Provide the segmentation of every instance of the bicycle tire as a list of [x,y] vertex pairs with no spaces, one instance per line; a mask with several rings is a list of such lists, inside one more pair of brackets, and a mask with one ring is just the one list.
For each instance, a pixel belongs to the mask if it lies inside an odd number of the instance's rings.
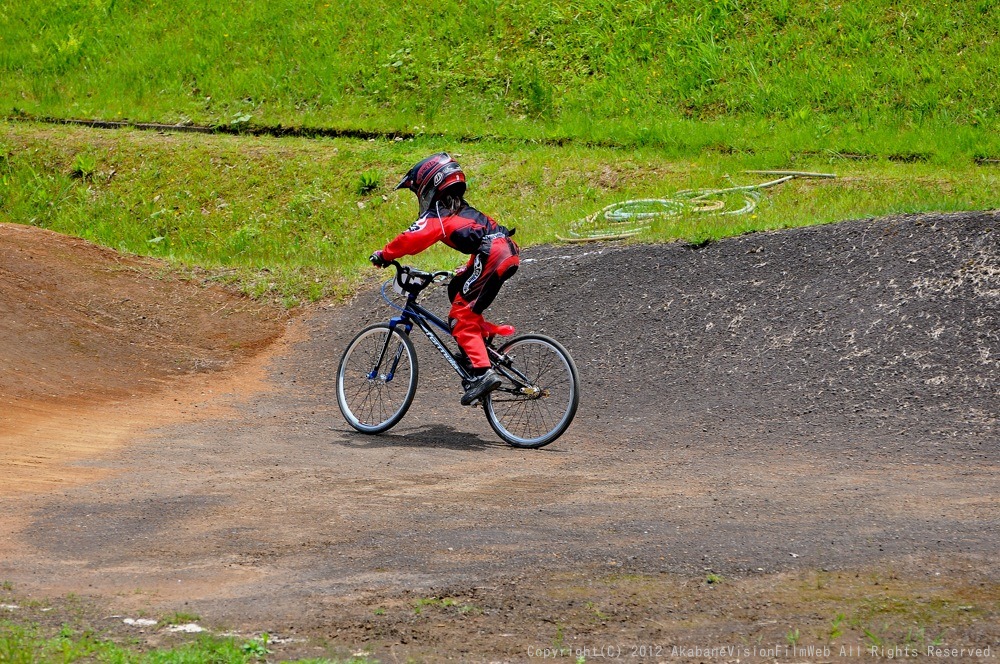
[[[498,349],[501,354],[512,357],[511,369],[497,363],[494,368],[503,381],[502,386],[484,398],[484,410],[490,426],[508,444],[521,448],[540,448],[559,438],[571,424],[579,404],[579,376],[574,362],[564,347],[554,340],[543,335],[532,334],[518,337],[509,341]],[[511,377],[517,373],[527,378],[528,386],[521,386]]]
[[[338,367],[336,388],[338,405],[346,421],[355,429],[365,434],[377,434],[388,430],[400,421],[411,405],[416,391],[418,375],[418,364],[413,344],[406,333],[385,323],[368,326],[357,334],[344,351]],[[380,367],[375,365],[389,335],[389,343]],[[386,372],[394,362],[396,366],[390,376]],[[401,386],[401,392],[395,389],[396,384]],[[398,352],[399,362],[394,361]]]

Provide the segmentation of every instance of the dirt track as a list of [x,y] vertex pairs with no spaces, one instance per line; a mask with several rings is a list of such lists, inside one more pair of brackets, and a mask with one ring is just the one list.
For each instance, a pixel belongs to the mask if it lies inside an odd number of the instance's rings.
[[161,263],[123,255],[81,240],[26,226],[0,224],[0,336],[6,341],[0,360],[0,471],[5,479],[0,494],[34,488],[42,489],[95,477],[93,470],[66,467],[66,463],[121,444],[128,435],[128,423],[163,422],[165,408],[185,404],[204,388],[205,378],[226,370],[266,347],[284,332],[284,315],[271,308],[236,297],[221,289],[167,276]]
[[[527,660],[537,648],[595,643],[671,647],[710,643],[786,643],[789,629],[801,629],[803,643],[831,642],[830,623],[839,612],[856,619],[839,641],[861,644],[865,628],[900,643],[907,632],[946,622],[945,643],[1000,647],[1000,491],[997,422],[1000,415],[1000,214],[989,213],[874,220],[746,236],[697,248],[682,245],[549,247],[526,251],[524,266],[492,310],[494,318],[562,339],[579,364],[585,393],[577,420],[563,439],[540,451],[517,451],[498,442],[479,411],[458,407],[459,390],[427,343],[417,343],[422,375],[417,400],[404,421],[386,436],[352,434],[338,413],[331,385],[340,350],[365,322],[387,316],[372,288],[345,306],[316,307],[297,319],[281,344],[227,372],[196,375],[148,400],[133,400],[134,424],[121,423],[122,406],[105,420],[121,428],[115,445],[70,467],[89,481],[35,494],[4,486],[0,578],[33,595],[85,594],[116,610],[193,610],[213,625],[299,636],[285,654],[317,654],[317,637],[336,647],[368,647],[384,660],[449,656],[473,660]],[[910,602],[889,616],[870,610],[871,597]],[[27,440],[22,429],[1,439],[6,454]],[[102,430],[100,420],[87,420],[86,431]]]

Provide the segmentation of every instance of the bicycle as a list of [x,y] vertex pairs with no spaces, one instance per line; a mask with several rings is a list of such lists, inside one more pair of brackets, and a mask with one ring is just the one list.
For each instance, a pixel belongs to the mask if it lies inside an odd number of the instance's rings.
[[[337,376],[337,400],[342,414],[353,428],[367,435],[386,432],[403,418],[413,401],[418,381],[418,365],[414,347],[409,336],[414,326],[421,330],[463,381],[472,379],[471,368],[462,351],[454,352],[444,341],[452,335],[446,322],[417,302],[419,296],[428,286],[445,284],[455,274],[447,271],[426,272],[392,261],[397,274],[382,285],[382,298],[401,313],[386,323],[373,324],[359,332],[348,345],[340,360]],[[482,407],[492,429],[508,444],[521,448],[539,448],[552,442],[564,433],[574,418],[579,402],[579,381],[576,366],[566,349],[552,338],[538,334],[525,334],[506,341],[497,349],[488,338],[487,349],[493,369],[502,380],[501,386],[473,404]],[[390,283],[396,293],[406,298],[405,304],[399,307],[385,292]]]

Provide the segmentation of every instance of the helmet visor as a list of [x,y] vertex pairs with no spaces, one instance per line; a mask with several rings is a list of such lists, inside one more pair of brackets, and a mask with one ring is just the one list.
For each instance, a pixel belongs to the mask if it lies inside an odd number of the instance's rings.
[[404,176],[396,186],[393,190],[405,189],[412,189],[414,184],[412,179],[409,173]]

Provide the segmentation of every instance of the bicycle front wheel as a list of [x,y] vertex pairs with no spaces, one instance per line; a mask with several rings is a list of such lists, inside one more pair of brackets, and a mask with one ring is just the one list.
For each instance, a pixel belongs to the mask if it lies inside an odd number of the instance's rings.
[[503,440],[516,447],[537,448],[549,444],[563,434],[574,418],[579,402],[579,381],[576,367],[568,352],[558,342],[541,335],[527,335],[510,340],[498,350],[508,360],[495,363],[494,368],[503,381],[501,386],[485,398],[484,407],[489,424]]
[[384,432],[400,421],[412,403],[416,391],[418,368],[413,344],[404,331],[384,323],[370,326],[362,331],[350,342],[340,361],[337,378],[337,397],[340,410],[349,424],[362,433],[373,434]]

